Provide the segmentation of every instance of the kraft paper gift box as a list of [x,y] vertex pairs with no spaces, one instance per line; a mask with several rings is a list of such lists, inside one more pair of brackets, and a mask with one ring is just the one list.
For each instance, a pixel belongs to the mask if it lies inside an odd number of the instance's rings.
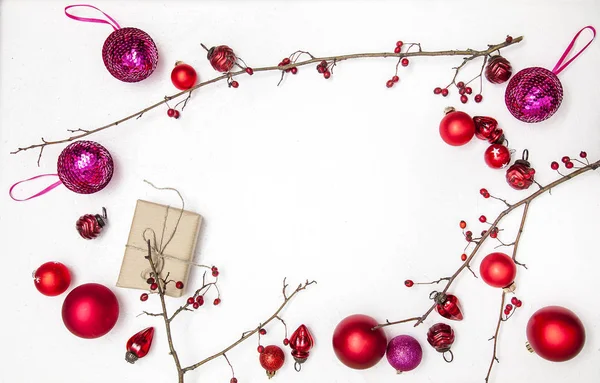
[[[201,215],[175,207],[158,204],[138,199],[136,206],[120,272],[117,283],[118,287],[146,290],[150,291],[150,286],[146,281],[152,271],[148,258],[148,246],[146,239],[151,241],[153,259],[157,265],[160,277],[165,278],[169,272],[168,280],[182,281],[186,287],[194,254],[202,219]],[[174,283],[169,283],[166,288],[166,295],[174,297],[181,297],[184,293],[184,289],[177,289]],[[161,255],[154,249],[164,249]]]

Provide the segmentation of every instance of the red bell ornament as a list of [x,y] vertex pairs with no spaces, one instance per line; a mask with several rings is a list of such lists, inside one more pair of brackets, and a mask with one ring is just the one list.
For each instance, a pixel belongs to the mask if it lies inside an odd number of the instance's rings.
[[309,356],[309,352],[314,345],[314,340],[311,334],[306,326],[303,323],[292,335],[289,340],[289,344],[292,349],[291,353],[295,361],[296,362],[294,366],[296,371],[300,372],[303,363],[307,360]]
[[521,160],[517,160],[512,166],[507,169],[506,176],[507,183],[514,189],[519,190],[523,190],[527,189],[534,183],[535,169],[533,169],[528,161],[528,150],[523,151],[523,156]]
[[285,355],[281,348],[277,346],[273,345],[269,345],[261,352],[259,357],[259,361],[262,367],[266,370],[267,375],[270,380],[283,365],[285,360]]
[[457,112],[454,108],[450,107],[445,110],[446,115],[441,121],[439,127],[439,132],[442,139],[448,144],[454,146],[462,146],[469,142],[475,134],[475,125],[472,118],[467,114],[458,110]]
[[482,140],[487,140],[490,144],[494,144],[498,143],[501,144],[504,140],[504,136],[502,128],[498,128],[498,122],[494,118],[482,116],[476,116],[472,118],[475,125],[475,136]]
[[575,313],[563,307],[557,306],[549,306],[536,311],[529,320],[526,331],[528,342],[527,346],[530,352],[535,352],[543,358],[550,361],[559,362],[563,362],[571,359],[578,355],[584,346],[586,338],[585,329],[581,321]]
[[140,358],[142,358],[147,355],[151,346],[153,338],[154,332],[154,327],[149,327],[137,333],[131,337],[128,341],[126,345],[127,352],[125,357],[126,361],[133,364]]
[[482,261],[480,265],[480,274],[485,283],[493,287],[502,288],[506,288],[514,291],[514,281],[517,271],[515,262],[507,254],[499,252],[494,252],[487,255]]
[[486,150],[484,154],[484,160],[488,166],[494,169],[500,169],[505,167],[509,164],[511,159],[511,155],[509,149],[505,145],[499,144],[491,144]]
[[503,57],[499,55],[495,55],[489,59],[488,63],[485,70],[485,75],[488,80],[492,83],[496,84],[500,84],[505,82],[511,77],[512,73],[512,69],[511,65],[509,61]]
[[84,215],[79,218],[76,223],[76,228],[81,237],[85,239],[93,239],[97,237],[101,232],[107,221],[107,211],[103,206],[102,211],[102,215],[96,214],[95,215],[89,214]]
[[207,58],[215,70],[224,73],[228,72],[232,69],[236,62],[237,58],[234,52],[231,48],[226,45],[222,45],[213,47],[209,49],[202,45],[208,51]]
[[[451,347],[455,340],[454,330],[448,325],[444,323],[438,323],[429,328],[427,335],[427,339],[429,344],[438,352],[442,353],[444,360],[449,363],[453,361],[453,354],[451,350]],[[447,358],[446,353],[447,353],[451,356]]]
[[430,295],[430,299],[433,299],[436,303],[436,311],[443,317],[452,320],[461,321],[463,318],[462,310],[461,310],[458,298],[456,296],[442,292],[433,291]]

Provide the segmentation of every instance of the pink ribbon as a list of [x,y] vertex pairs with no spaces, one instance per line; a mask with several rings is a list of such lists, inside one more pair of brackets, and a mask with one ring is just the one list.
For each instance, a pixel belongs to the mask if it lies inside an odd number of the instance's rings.
[[[107,14],[98,8],[94,6],[86,4],[76,4],[65,7],[64,11],[66,16],[72,19],[80,21],[87,22],[102,23],[110,25],[114,28],[115,31],[121,28],[117,22],[111,17]],[[81,17],[75,16],[67,12],[67,10],[76,7],[87,7],[95,9],[102,13],[111,22],[101,19]]]
[[[592,43],[596,36],[596,29],[592,26],[586,26],[579,31],[574,37],[557,63],[553,69],[552,72],[557,75],[563,70],[583,52]],[[592,31],[593,35],[590,41],[576,54],[569,60],[563,64],[564,60],[566,59],[573,47],[576,41],[582,32],[587,29],[589,29]]]
[[9,190],[9,194],[11,198],[15,201],[26,201],[37,197],[47,193],[63,183],[60,180],[50,185],[44,189],[37,193],[27,198],[23,199],[15,198],[13,194],[13,189],[20,184],[29,181],[39,178],[43,177],[52,176],[58,176],[58,174],[44,174],[36,176],[31,178],[17,182],[17,183],[13,184]]

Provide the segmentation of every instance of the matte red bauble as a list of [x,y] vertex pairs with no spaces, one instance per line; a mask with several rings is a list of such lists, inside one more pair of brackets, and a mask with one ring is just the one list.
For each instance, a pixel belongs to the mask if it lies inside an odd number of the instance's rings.
[[303,363],[307,360],[309,356],[309,352],[314,345],[314,340],[311,334],[306,326],[303,323],[292,335],[289,340],[289,344],[292,351],[291,353],[295,361],[295,369],[299,372]]
[[63,322],[69,331],[78,337],[91,339],[100,337],[108,333],[115,325],[119,316],[119,305],[115,294],[109,289],[101,284],[93,283],[87,283],[79,286],[71,291],[67,296],[63,304],[62,311]]
[[523,159],[515,161],[515,162],[511,167],[507,169],[506,178],[508,184],[514,189],[519,190],[523,190],[527,189],[534,183],[535,169],[533,169],[528,161],[528,152],[526,149],[523,153]]
[[385,354],[387,346],[387,339],[383,330],[380,328],[372,330],[378,324],[376,320],[369,316],[357,314],[347,317],[338,324],[333,335],[333,345],[334,351],[338,359],[345,365],[354,369],[367,369],[374,366],[382,359]]
[[505,146],[501,144],[491,144],[486,150],[484,154],[484,159],[487,165],[492,168],[496,169],[500,169],[505,167],[509,164],[511,159],[511,155],[509,149]]
[[473,119],[475,126],[475,133],[476,137],[482,140],[487,140],[490,144],[501,143],[504,141],[504,137],[503,130],[498,127],[498,122],[494,118],[482,116],[474,116]]
[[171,73],[171,80],[173,84],[177,89],[182,90],[186,90],[191,88],[195,85],[197,78],[197,74],[194,68],[191,66],[182,62],[177,62]]
[[543,358],[551,361],[560,362],[569,360],[577,356],[584,346],[586,338],[585,329],[580,319],[571,311],[563,307],[557,306],[548,306],[535,312],[529,320],[527,327],[527,338],[529,343],[528,347],[531,352],[535,352]]
[[68,268],[64,264],[57,262],[48,262],[43,264],[34,271],[33,277],[35,286],[40,293],[47,296],[56,296],[61,294],[67,290],[71,281],[71,276]]
[[503,288],[511,285],[515,278],[517,272],[516,265],[510,256],[504,253],[498,252],[494,252],[487,255],[482,261],[480,265],[480,274],[485,283],[493,287]]
[[441,138],[448,144],[454,146],[460,146],[469,142],[473,137],[475,133],[475,125],[472,118],[467,114],[463,112],[454,110],[454,108],[448,108],[446,111],[446,115],[440,122],[439,130]]
[[510,62],[500,55],[497,55],[490,58],[486,67],[485,71],[485,75],[488,80],[492,83],[499,84],[506,82],[510,77],[512,73],[512,68]]
[[463,316],[458,298],[452,294],[448,294],[441,292],[434,291],[430,295],[430,299],[433,299],[436,303],[436,311],[443,317],[452,320],[461,321],[463,318]]
[[128,341],[126,345],[127,352],[125,357],[126,361],[133,364],[140,358],[142,358],[147,355],[151,346],[153,338],[154,332],[154,327],[149,327],[137,333],[131,337]]
[[264,348],[263,352],[261,352],[259,357],[259,361],[261,365],[266,371],[268,377],[271,378],[275,375],[277,370],[278,370],[283,366],[285,359],[285,355],[281,348],[275,345],[271,345]]

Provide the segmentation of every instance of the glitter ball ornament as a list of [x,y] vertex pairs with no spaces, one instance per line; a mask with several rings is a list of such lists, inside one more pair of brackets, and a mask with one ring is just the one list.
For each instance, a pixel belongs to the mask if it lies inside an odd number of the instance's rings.
[[102,209],[103,213],[102,215],[98,214],[93,215],[91,214],[86,214],[82,216],[77,220],[76,224],[76,228],[81,237],[85,239],[94,239],[99,235],[103,228],[106,224],[107,218],[107,213],[104,207]]
[[506,176],[507,183],[514,189],[519,190],[523,190],[527,189],[534,183],[535,169],[533,169],[528,161],[528,152],[526,149],[523,153],[523,157],[521,160],[517,160],[512,166],[507,169]]
[[531,352],[535,352],[543,358],[550,361],[559,362],[563,362],[571,359],[578,355],[584,346],[586,338],[585,329],[582,322],[575,313],[563,307],[557,306],[549,306],[536,311],[529,320],[527,326],[526,333],[528,341],[528,348]]
[[408,335],[401,335],[393,338],[389,343],[387,347],[386,354],[387,359],[390,365],[396,370],[398,374],[415,369],[421,363],[422,357],[422,348],[418,341],[414,338]]
[[71,276],[68,268],[64,264],[57,262],[48,262],[43,264],[34,271],[33,276],[35,286],[38,291],[44,295],[49,296],[56,296],[61,294],[67,290],[71,282]]
[[154,327],[149,327],[137,333],[130,338],[126,344],[126,348],[127,352],[125,357],[126,361],[133,364],[140,358],[142,358],[147,355],[151,346],[153,338],[154,332]]
[[492,83],[499,84],[506,82],[510,77],[512,73],[512,68],[509,61],[503,57],[499,55],[495,55],[489,59],[488,63],[485,69],[485,75],[488,81]]
[[564,62],[579,35],[586,29],[591,29],[595,38],[596,32],[592,26],[587,26],[578,32],[552,71],[539,67],[533,67],[524,69],[517,73],[510,81],[506,89],[505,96],[505,102],[508,109],[514,117],[524,122],[532,123],[544,121],[552,116],[558,109],[561,104],[563,97],[563,87],[557,75],[576,58],[589,46],[593,39],[583,48],[569,60]]
[[451,294],[447,294],[442,292],[433,291],[430,295],[430,299],[433,299],[436,303],[436,311],[443,317],[452,320],[461,321],[463,318],[463,316],[459,301],[457,297]]
[[[455,340],[454,330],[448,325],[444,323],[438,323],[429,328],[427,335],[427,339],[429,344],[437,351],[443,354],[444,360],[449,363],[453,361],[453,354],[450,349]],[[449,355],[449,359],[446,355],[447,352]]]
[[[125,28],[121,28],[115,20],[94,6],[88,5],[72,5],[65,8],[65,14],[69,17],[79,21],[109,24],[113,27],[114,32],[110,34],[103,44],[102,55],[105,66],[112,76],[124,82],[138,82],[145,79],[151,75],[156,68],[158,61],[158,50],[152,38],[145,32],[139,29],[130,27]],[[68,9],[75,7],[89,7],[97,10],[103,14],[108,20],[78,17],[67,13]]]
[[62,307],[62,316],[64,324],[70,332],[79,337],[89,339],[101,337],[109,332],[115,325],[119,316],[119,305],[115,294],[109,289],[101,284],[93,283],[87,283],[79,286],[72,290],[66,297]]
[[213,68],[217,71],[224,73],[229,72],[233,67],[236,62],[237,58],[235,54],[231,48],[225,45],[216,46],[209,49],[202,45],[207,51],[207,58],[210,62]]
[[283,365],[285,361],[285,355],[281,348],[277,346],[273,345],[269,345],[260,353],[259,357],[259,361],[262,367],[266,370],[267,375],[270,380]]
[[98,143],[91,141],[76,141],[65,148],[61,153],[58,159],[57,166],[58,177],[67,188],[77,193],[84,194],[89,194],[97,192],[101,190],[108,184],[112,177],[114,169],[113,160],[108,150]]

